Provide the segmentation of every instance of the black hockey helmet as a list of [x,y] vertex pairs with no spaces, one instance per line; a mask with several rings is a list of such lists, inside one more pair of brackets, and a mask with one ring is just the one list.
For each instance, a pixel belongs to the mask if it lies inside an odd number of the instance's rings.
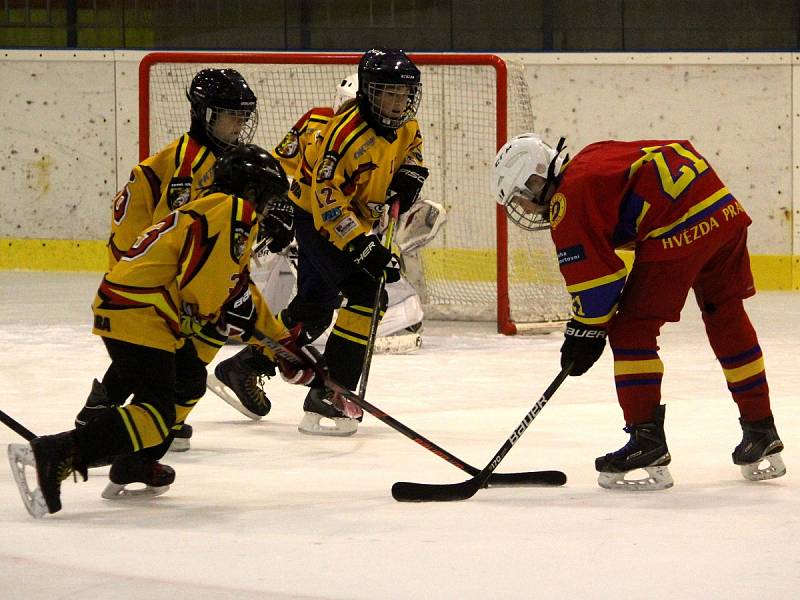
[[269,152],[254,144],[244,144],[230,149],[217,160],[214,167],[214,178],[211,189],[240,197],[252,203],[257,213],[263,218],[273,206],[281,206],[288,201],[289,182],[281,164]]
[[211,143],[217,146],[216,150],[222,152],[236,145],[250,143],[254,137],[258,123],[257,100],[256,96],[242,75],[234,69],[220,69],[211,68],[201,70],[195,75],[186,92],[187,98],[190,102],[193,125],[198,124]]
[[360,60],[358,68],[358,97],[361,108],[374,124],[392,130],[397,129],[415,117],[421,100],[421,72],[402,50],[396,49],[377,48],[366,51]]

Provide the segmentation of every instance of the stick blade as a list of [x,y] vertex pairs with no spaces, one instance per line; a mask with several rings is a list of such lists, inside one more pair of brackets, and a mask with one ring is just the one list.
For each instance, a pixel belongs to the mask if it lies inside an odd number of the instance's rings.
[[526,487],[549,486],[563,486],[567,481],[567,477],[565,473],[555,470],[548,470],[546,471],[539,471],[512,473],[494,473],[490,476],[487,487]]
[[480,489],[473,478],[460,483],[450,484],[428,484],[409,482],[396,482],[392,487],[392,497],[399,502],[436,502],[457,501],[469,499]]

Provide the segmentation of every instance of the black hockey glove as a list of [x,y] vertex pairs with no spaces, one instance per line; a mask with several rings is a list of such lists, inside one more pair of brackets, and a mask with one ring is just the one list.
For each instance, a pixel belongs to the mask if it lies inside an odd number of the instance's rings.
[[377,236],[362,234],[353,239],[348,246],[348,253],[354,264],[362,269],[374,279],[378,280],[384,274],[386,283],[397,282],[400,278],[400,266],[397,257],[381,244]]
[[267,214],[264,218],[259,227],[258,242],[265,238],[267,241],[266,246],[269,251],[273,253],[279,253],[289,245],[294,238],[294,229],[293,208],[290,202],[286,201],[285,203],[275,203],[269,207]]
[[400,204],[399,212],[402,214],[408,211],[414,203],[419,198],[420,192],[429,173],[428,169],[424,167],[415,165],[402,165],[395,174],[387,192],[388,201],[398,200]]
[[218,331],[227,336],[239,336],[244,342],[252,336],[257,316],[251,292],[247,283],[250,279],[245,277],[240,280],[231,296],[222,307],[221,315],[217,325]]
[[604,349],[606,341],[606,330],[601,327],[595,327],[581,323],[573,319],[567,323],[564,342],[561,348],[561,367],[565,368],[568,364],[573,363],[573,367],[569,375],[579,376],[587,372],[600,357]]

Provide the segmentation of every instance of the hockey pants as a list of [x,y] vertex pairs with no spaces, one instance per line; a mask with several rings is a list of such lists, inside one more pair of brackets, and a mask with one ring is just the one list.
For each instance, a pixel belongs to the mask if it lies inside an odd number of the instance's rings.
[[755,291],[746,243],[747,229],[743,228],[734,232],[730,238],[715,248],[708,248],[675,261],[635,262],[622,293],[617,313],[609,325],[608,336],[614,359],[614,372],[617,394],[627,425],[651,421],[655,408],[660,404],[663,364],[659,357],[657,341],[662,325],[666,322],[678,322],[690,289],[694,291],[710,345],[721,366],[730,392],[744,421],[754,421],[771,415],[769,395],[762,354],[755,331],[744,309],[742,300],[753,295]]

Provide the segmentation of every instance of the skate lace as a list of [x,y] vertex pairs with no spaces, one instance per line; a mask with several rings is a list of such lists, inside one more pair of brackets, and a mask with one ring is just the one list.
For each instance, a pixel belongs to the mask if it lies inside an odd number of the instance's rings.
[[264,391],[263,392],[264,380],[267,378],[263,375],[257,375],[253,374],[245,379],[245,389],[253,402],[261,405],[265,405],[266,395]]

